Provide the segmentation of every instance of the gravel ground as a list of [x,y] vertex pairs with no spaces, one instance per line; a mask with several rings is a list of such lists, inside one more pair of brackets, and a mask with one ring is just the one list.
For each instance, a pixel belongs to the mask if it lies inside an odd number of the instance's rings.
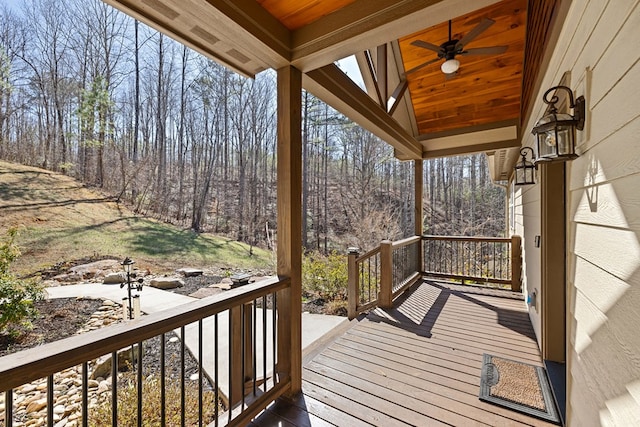
[[0,356],[16,352],[73,335],[87,322],[90,317],[102,304],[102,300],[66,298],[39,301],[34,304],[39,313],[38,317],[32,321],[32,326],[21,325],[15,328],[13,333],[0,333]]

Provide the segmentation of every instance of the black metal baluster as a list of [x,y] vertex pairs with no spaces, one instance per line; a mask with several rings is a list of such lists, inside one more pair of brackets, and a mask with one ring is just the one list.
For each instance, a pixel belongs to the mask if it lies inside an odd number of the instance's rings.
[[[493,266],[493,277],[494,279],[497,278],[496,271],[497,256],[496,255],[496,247],[497,243],[495,242],[493,242],[493,256],[492,260]],[[501,267],[500,265],[500,269],[501,271]],[[499,275],[502,276],[502,274]]]
[[276,365],[277,359],[276,361],[277,353],[277,318],[276,316],[278,307],[277,302],[277,294],[275,291],[273,294],[272,324],[272,357],[273,371],[272,369],[273,375],[273,385],[275,386],[277,381],[276,374]]
[[5,391],[5,423],[6,427],[13,427],[13,389]]
[[246,332],[246,304],[240,304],[241,322],[241,362],[241,386],[242,384],[241,392],[242,396],[241,399],[241,403],[240,412],[244,412],[245,404],[245,398],[244,385],[246,377],[246,346],[246,339],[247,341]]
[[199,380],[198,389],[198,412],[199,416],[198,421],[198,426],[202,427],[203,423],[203,357],[203,321],[201,318],[198,322],[198,382]]
[[185,350],[186,332],[184,324],[181,328],[181,337],[180,360],[180,383],[180,403],[181,425],[183,427],[185,427],[186,422],[185,417],[186,407],[185,384]]
[[[371,287],[370,278],[369,280],[367,288],[368,292],[367,299],[368,297],[367,302],[372,300],[371,295]],[[369,278],[371,275],[370,276],[371,268],[371,258],[368,258],[367,263],[368,261],[368,272]]]
[[54,406],[54,378],[52,374],[47,377],[47,425],[50,427],[54,427],[54,410],[53,412]]
[[233,331],[232,325],[233,321],[231,310],[228,310],[228,316],[229,322],[228,329],[229,327],[228,334],[229,339],[228,358],[228,397],[229,404],[228,413],[228,423],[231,423],[232,415],[233,401],[232,403],[233,393],[233,364],[234,364],[232,343]]
[[88,362],[84,361],[82,365],[82,379],[81,377],[82,385],[82,391],[81,389],[82,397],[82,405],[81,409],[82,415],[82,427],[88,427],[88,366]]
[[118,355],[116,350],[112,354],[111,374],[112,376],[112,393],[111,397],[112,411],[112,426],[117,427],[118,423],[118,410],[117,405],[118,399],[117,392],[118,360]]
[[263,389],[266,393],[267,381],[267,297],[265,294],[262,298],[263,316],[263,335],[262,333],[263,339]]
[[218,373],[219,369],[219,353],[218,320],[218,314],[216,313],[214,317],[214,387],[215,385],[214,394],[215,406],[214,410],[215,422],[215,427],[218,427],[219,423],[219,377]]
[[257,302],[257,298],[253,300],[252,309],[253,314],[252,335],[252,344],[253,348],[252,352],[253,358],[252,356],[253,380],[253,393],[255,397],[257,390],[256,380],[257,382]]
[[138,342],[137,356],[138,360],[137,361],[137,423],[138,427],[142,427],[142,416],[143,410],[142,405],[143,383],[142,368],[143,346],[143,342]]
[[166,423],[166,375],[165,354],[166,336],[164,333],[161,335],[160,354],[160,396],[161,400],[160,404],[161,418],[161,427],[165,427]]

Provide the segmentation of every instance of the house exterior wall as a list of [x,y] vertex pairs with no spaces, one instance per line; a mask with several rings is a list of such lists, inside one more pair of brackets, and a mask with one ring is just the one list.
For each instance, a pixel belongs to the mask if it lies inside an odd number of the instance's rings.
[[522,270],[523,294],[528,296],[535,292],[536,298],[531,302],[529,311],[532,325],[536,334],[540,348],[541,344],[541,318],[540,303],[542,295],[540,286],[541,280],[541,258],[540,248],[535,245],[536,237],[541,235],[541,215],[540,186],[535,185],[512,187],[511,202],[509,207],[511,216],[510,220],[511,234],[522,236],[522,257],[523,261]]
[[[544,76],[532,113],[525,123],[522,145],[534,146],[534,138],[528,133],[537,119],[543,115],[545,106],[541,100],[544,90],[560,83],[566,72],[571,73],[568,81],[576,96],[584,95],[587,102],[587,117],[585,129],[577,134],[579,158],[567,163],[567,417],[569,426],[640,426],[640,0],[573,0]],[[540,228],[540,205],[536,185],[517,190],[514,232],[524,236],[525,282],[528,292],[539,283],[540,258],[531,241]],[[531,317],[538,335],[541,331],[538,313],[531,308]]]

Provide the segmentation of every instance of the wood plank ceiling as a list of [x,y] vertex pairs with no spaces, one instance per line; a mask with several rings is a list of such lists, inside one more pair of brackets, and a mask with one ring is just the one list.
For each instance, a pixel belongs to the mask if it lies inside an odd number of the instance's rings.
[[258,3],[290,30],[295,30],[301,28],[354,2],[356,0],[335,0],[331,1],[307,0],[256,0]]
[[[443,59],[407,75],[407,79],[420,135],[424,135],[502,122],[519,118],[525,41],[527,0],[508,0],[451,20],[452,38],[459,40],[485,18],[493,19],[495,23],[464,48],[499,46],[509,46],[505,53],[489,55],[459,55],[460,67],[454,78],[448,78],[440,69]],[[412,45],[412,41],[421,40],[438,46],[448,40],[448,22],[443,23],[399,39],[405,69],[409,70],[437,57],[436,52]]]

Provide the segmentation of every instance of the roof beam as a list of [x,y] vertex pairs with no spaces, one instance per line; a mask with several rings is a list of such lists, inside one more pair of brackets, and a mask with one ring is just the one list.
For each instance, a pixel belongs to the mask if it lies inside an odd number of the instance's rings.
[[520,145],[518,137],[518,128],[517,124],[510,122],[501,122],[502,127],[489,128],[485,127],[467,128],[464,133],[456,134],[441,133],[428,139],[422,139],[421,141],[423,148],[424,158],[444,157],[456,155],[490,151],[516,147]]
[[303,84],[304,88],[386,142],[394,147],[398,153],[411,159],[422,159],[422,148],[416,139],[411,135],[379,105],[361,89],[335,65],[331,64],[308,72],[303,77]]
[[402,99],[408,88],[408,83],[406,79],[402,79],[392,94],[390,100],[391,104],[388,109],[390,115],[393,115],[398,106],[399,106]]
[[292,64],[305,72],[320,67],[374,46],[378,46],[407,35],[497,2],[498,0],[357,0],[343,8],[293,32],[292,37]]
[[[253,40],[248,40],[245,34],[241,33],[237,34],[240,38],[236,42],[241,43],[249,41],[263,46],[265,52],[254,51],[253,54],[258,55],[262,54],[279,62],[290,59],[291,42],[290,37],[290,31],[274,17],[263,8],[254,0],[206,0],[206,2],[216,10],[219,18],[231,23],[236,27],[251,36]],[[236,37],[233,33],[227,36]]]
[[425,151],[422,159],[446,157],[471,154],[511,148],[520,146],[520,141],[515,139],[513,140],[501,141],[495,142],[462,146]]

